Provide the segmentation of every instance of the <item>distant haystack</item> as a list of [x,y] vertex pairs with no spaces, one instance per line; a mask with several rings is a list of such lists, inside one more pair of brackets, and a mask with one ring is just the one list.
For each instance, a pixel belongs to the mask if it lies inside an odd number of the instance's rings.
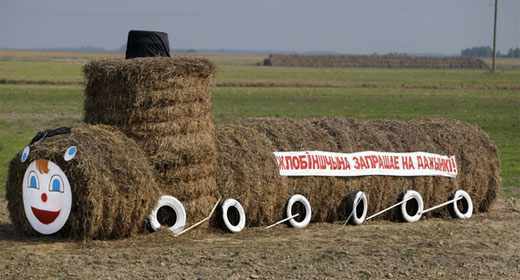
[[183,57],[169,58],[138,58],[126,60],[104,60],[91,62],[84,67],[86,79],[85,122],[94,124],[101,123],[115,126],[132,138],[144,149],[154,169],[163,194],[175,196],[184,203],[188,212],[188,218],[193,221],[207,215],[212,206],[216,202],[217,190],[215,178],[216,151],[215,134],[211,108],[212,106],[209,88],[212,84],[215,68],[211,62],[202,58],[187,58]]
[[427,68],[450,69],[483,69],[487,67],[485,63],[480,59],[465,57],[432,57],[420,56],[398,55],[297,55],[271,54],[268,58],[264,60],[264,66],[306,67],[362,67],[385,68]]

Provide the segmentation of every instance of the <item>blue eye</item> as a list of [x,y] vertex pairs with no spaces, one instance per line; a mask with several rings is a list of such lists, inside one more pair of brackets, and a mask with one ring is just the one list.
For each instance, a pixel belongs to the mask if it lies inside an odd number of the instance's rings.
[[59,176],[55,175],[56,176],[53,176],[50,182],[49,191],[52,192],[63,192],[63,184],[62,180]]
[[28,188],[39,189],[39,184],[38,179],[36,175],[36,174],[33,173],[35,172],[31,172],[31,174],[29,176]]
[[31,176],[30,181],[30,185],[28,185],[32,188],[37,188],[37,180],[35,176]]

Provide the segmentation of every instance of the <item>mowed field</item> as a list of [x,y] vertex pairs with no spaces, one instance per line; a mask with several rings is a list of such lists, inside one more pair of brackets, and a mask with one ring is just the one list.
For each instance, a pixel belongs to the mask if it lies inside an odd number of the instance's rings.
[[[215,273],[231,278],[343,278],[348,277],[363,279],[396,278],[426,278],[515,279],[520,277],[520,244],[517,233],[520,217],[520,72],[518,61],[501,61],[501,71],[493,75],[481,70],[465,70],[284,68],[255,66],[263,59],[264,55],[203,53],[218,65],[217,84],[213,90],[214,114],[216,122],[227,122],[238,118],[268,116],[297,118],[323,116],[336,116],[365,119],[408,119],[438,117],[458,119],[482,126],[498,146],[501,164],[502,188],[499,201],[491,214],[480,215],[467,222],[435,219],[407,225],[376,221],[359,228],[317,224],[303,231],[290,230],[284,227],[268,232],[258,229],[239,235],[196,233],[178,240],[164,233],[114,242],[91,242],[79,244],[71,241],[25,240],[17,236],[7,218],[4,198],[0,199],[0,249],[5,257],[0,262],[0,278],[13,277],[56,278],[129,277],[156,277],[213,278]],[[90,54],[55,52],[0,51],[0,181],[5,182],[8,161],[26,145],[39,130],[76,124],[82,121],[83,87],[82,65],[90,59],[102,57],[118,57],[120,54]],[[2,183],[0,193],[5,191]]]

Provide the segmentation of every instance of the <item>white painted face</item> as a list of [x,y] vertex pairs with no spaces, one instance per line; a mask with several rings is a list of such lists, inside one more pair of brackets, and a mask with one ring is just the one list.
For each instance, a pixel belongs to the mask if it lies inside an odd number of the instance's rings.
[[70,214],[72,202],[72,197],[70,185],[67,177],[59,166],[53,162],[39,159],[32,162],[26,170],[23,181],[23,201],[25,213],[28,220],[33,229],[42,234],[49,235],[58,232],[65,224]]

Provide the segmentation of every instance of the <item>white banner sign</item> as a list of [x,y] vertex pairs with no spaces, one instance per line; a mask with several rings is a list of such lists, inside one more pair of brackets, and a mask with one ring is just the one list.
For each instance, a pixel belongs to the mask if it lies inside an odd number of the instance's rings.
[[447,156],[423,152],[399,153],[367,151],[354,153],[340,153],[317,151],[302,151],[300,152],[274,152],[275,159],[281,176],[362,176],[375,175],[398,176],[441,176],[453,178],[457,176],[457,164],[454,156]]

